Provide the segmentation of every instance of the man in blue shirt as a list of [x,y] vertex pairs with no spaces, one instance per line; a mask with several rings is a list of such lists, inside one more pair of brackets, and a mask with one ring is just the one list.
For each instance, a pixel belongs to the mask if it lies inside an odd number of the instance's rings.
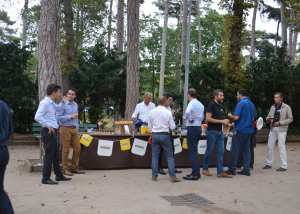
[[[63,145],[62,157],[63,169],[63,173],[66,175],[72,176],[72,173],[83,174],[86,172],[78,170],[78,165],[77,165],[81,149],[79,136],[78,129],[79,125],[78,118],[78,105],[74,100],[76,97],[76,88],[70,87],[67,94],[68,99],[65,104],[64,110],[56,113],[56,118],[59,123],[60,127],[59,132],[61,136]],[[73,153],[72,160],[71,169],[69,172],[68,162],[68,158],[70,146],[71,144],[73,148]]]
[[53,163],[54,172],[56,176],[56,181],[60,181],[71,180],[71,178],[66,178],[63,174],[60,168],[59,163],[59,149],[57,141],[57,130],[59,126],[56,119],[55,114],[57,112],[62,111],[65,105],[65,97],[62,102],[58,105],[53,101],[60,99],[61,94],[60,90],[61,86],[54,84],[50,84],[47,88],[47,96],[40,103],[37,111],[35,116],[35,120],[42,125],[41,136],[44,144],[45,154],[43,168],[43,175],[42,184],[58,184],[58,182],[55,182],[50,179],[51,174],[52,164]]
[[197,100],[196,96],[197,94],[195,89],[192,88],[188,90],[187,97],[189,103],[184,116],[183,117],[184,120],[186,120],[187,128],[188,128],[187,133],[187,140],[188,152],[191,160],[192,172],[191,174],[187,175],[182,179],[189,180],[198,180],[199,177],[200,179],[200,175],[199,160],[197,150],[198,142],[199,142],[202,131],[201,127],[203,119],[204,119],[204,107],[202,103]]
[[0,100],[0,213],[7,213],[12,214],[14,213],[12,205],[8,196],[4,189],[4,177],[5,171],[9,161],[9,154],[7,146],[7,143],[10,137],[13,133],[13,129],[12,116],[9,106],[7,104]]
[[227,174],[236,175],[236,168],[238,156],[241,149],[244,159],[244,165],[243,170],[237,173],[243,175],[250,176],[250,147],[249,147],[251,136],[254,131],[253,125],[254,127],[255,108],[253,104],[247,97],[247,91],[243,89],[239,89],[237,93],[237,101],[239,101],[235,109],[234,116],[229,112],[228,117],[235,120],[234,127],[234,135],[232,139],[232,144],[230,153],[230,157],[228,165],[228,169],[226,172]]

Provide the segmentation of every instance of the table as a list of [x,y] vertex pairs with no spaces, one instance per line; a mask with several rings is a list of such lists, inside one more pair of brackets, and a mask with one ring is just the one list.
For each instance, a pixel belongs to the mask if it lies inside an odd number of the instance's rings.
[[[131,150],[121,151],[120,144],[119,140],[127,139],[130,138],[131,148],[133,144],[134,138],[147,141],[152,134],[145,134],[143,135],[139,134],[134,135],[124,134],[119,134],[103,135],[99,134],[87,133],[94,138],[88,148],[87,146],[81,145],[81,151],[79,159],[79,166],[84,168],[101,169],[133,168],[151,168],[152,156],[152,151],[150,143],[147,146],[146,152],[144,156],[134,155]],[[106,140],[115,141],[113,147],[112,155],[108,157],[104,156],[100,156],[97,154],[98,146],[98,140]],[[191,167],[190,157],[189,157],[187,149],[182,149],[182,152],[174,155],[175,165],[178,168],[187,167]],[[225,153],[224,154],[224,166],[227,166],[230,156],[230,152],[226,150],[227,137],[225,137],[224,142]],[[210,167],[216,167],[217,163],[217,151],[215,147],[210,162]],[[163,153],[162,166],[167,168],[167,161],[165,156]],[[200,166],[203,166],[203,159],[204,155],[199,155],[199,162]],[[173,134],[173,139],[180,137],[180,135]],[[186,135],[181,135],[181,144]],[[205,135],[201,135],[201,139],[206,139]],[[80,134],[86,134],[85,132]]]

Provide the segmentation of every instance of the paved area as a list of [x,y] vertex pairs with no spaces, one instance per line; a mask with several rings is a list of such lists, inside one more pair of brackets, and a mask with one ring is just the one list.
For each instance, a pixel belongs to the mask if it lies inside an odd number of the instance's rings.
[[[298,213],[300,209],[299,199],[300,195],[300,143],[287,143],[287,152],[289,168],[287,172],[278,172],[274,169],[279,168],[281,163],[277,146],[275,150],[275,159],[273,168],[268,170],[261,170],[265,163],[267,149],[266,144],[259,144],[255,150],[255,165],[250,177],[238,175],[231,179],[217,178],[216,168],[211,168],[212,177],[202,176],[200,181],[184,181],[177,183],[169,183],[169,175],[160,175],[157,182],[151,181],[151,169],[100,170],[86,170],[86,174],[73,176],[71,181],[61,182],[57,186],[41,185],[42,172],[28,173],[25,169],[21,160],[32,158],[38,158],[39,150],[38,146],[18,146],[10,147],[10,161],[6,171],[4,186],[11,200],[16,214],[33,214],[72,213],[76,214],[103,213],[181,213],[231,213],[273,213]],[[194,193],[215,203],[197,206],[174,206],[159,196],[175,196],[187,193]],[[181,178],[190,172],[190,168],[183,168],[183,173],[176,176]]]

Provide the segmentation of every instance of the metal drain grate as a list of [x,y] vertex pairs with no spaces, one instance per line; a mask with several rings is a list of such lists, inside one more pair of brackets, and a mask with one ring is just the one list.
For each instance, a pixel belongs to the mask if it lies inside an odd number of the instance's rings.
[[176,206],[188,206],[195,205],[206,204],[210,202],[210,201],[196,194],[192,193],[187,193],[189,194],[185,194],[177,196],[161,196],[161,197],[170,202]]

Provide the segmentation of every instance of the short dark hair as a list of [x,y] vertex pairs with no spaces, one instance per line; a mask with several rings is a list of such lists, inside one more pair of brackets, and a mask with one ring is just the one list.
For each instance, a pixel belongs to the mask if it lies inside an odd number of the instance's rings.
[[213,93],[214,97],[217,96],[218,96],[219,92],[223,92],[222,93],[224,92],[220,89],[216,89],[216,91],[215,89]]
[[158,104],[162,105],[165,104],[165,103],[167,100],[165,96],[159,96],[158,99]]
[[248,96],[247,91],[244,89],[239,89],[237,92],[243,96]]
[[59,90],[57,89],[61,89],[61,86],[60,86],[56,84],[50,84],[49,86],[48,84],[47,90],[47,94],[48,96],[52,95],[53,92],[55,92],[55,93]]
[[273,95],[280,95],[281,98],[283,98],[283,93],[279,92],[277,92]]
[[75,92],[75,95],[77,95],[77,91],[74,87],[70,87],[68,91],[70,90]]
[[166,92],[163,94],[164,98],[165,96],[167,100],[169,97],[173,97],[171,93],[167,92]]
[[191,97],[196,98],[197,94],[196,90],[194,88],[189,88],[191,89],[188,89],[187,95],[188,93]]

